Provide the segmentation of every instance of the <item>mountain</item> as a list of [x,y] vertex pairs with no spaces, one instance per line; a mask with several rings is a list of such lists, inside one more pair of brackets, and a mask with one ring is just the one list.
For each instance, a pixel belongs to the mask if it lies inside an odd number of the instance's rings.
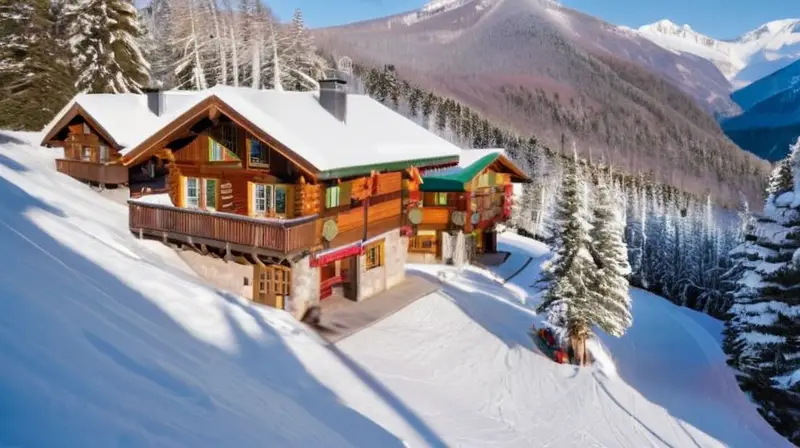
[[747,86],[732,93],[731,98],[745,110],[747,110],[765,100],[787,90],[800,88],[800,60],[799,60]]
[[689,25],[678,25],[668,20],[662,20],[639,28],[635,32],[662,47],[680,54],[692,54],[708,60],[718,67],[735,88],[741,88],[782,68],[800,58],[800,19],[787,19],[769,22],[733,40],[718,40],[694,31]]
[[753,104],[746,111],[735,117],[723,121],[722,128],[731,139],[743,148],[767,160],[777,161],[786,157],[790,146],[800,135],[800,59],[790,65],[732,94],[732,98],[743,104]]
[[394,65],[402,78],[469,106],[498,125],[513,128],[525,137],[532,134],[552,148],[560,148],[563,142],[574,141],[585,156],[604,157],[630,172],[653,172],[657,179],[702,194],[710,191],[716,198],[738,203],[740,190],[754,198],[759,197],[766,164],[744,153],[726,138],[708,110],[732,112],[739,109],[729,98],[730,84],[712,63],[695,55],[670,52],[636,34],[546,0],[458,0],[431,3],[417,11],[348,25],[314,30],[317,46],[335,57],[348,56],[358,63],[369,66]]

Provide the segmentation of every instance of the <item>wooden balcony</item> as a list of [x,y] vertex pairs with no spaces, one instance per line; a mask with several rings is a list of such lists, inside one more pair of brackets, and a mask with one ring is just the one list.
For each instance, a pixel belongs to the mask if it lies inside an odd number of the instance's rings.
[[129,201],[129,224],[131,231],[168,239],[204,245],[246,253],[287,254],[298,252],[318,244],[320,231],[316,215],[293,220],[261,219],[224,213],[220,213],[133,201]]
[[56,165],[57,171],[79,180],[104,184],[128,184],[128,168],[117,163],[101,163],[70,159],[56,159]]

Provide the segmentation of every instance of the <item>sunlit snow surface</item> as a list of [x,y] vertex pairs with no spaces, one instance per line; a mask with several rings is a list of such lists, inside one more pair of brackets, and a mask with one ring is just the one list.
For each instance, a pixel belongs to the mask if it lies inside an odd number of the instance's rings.
[[[53,160],[60,151],[32,145],[41,135],[0,132],[0,301],[0,446],[336,447],[448,446],[485,447],[591,446],[628,447],[663,446],[789,446],[758,415],[738,388],[719,347],[720,322],[640,291],[634,292],[634,326],[623,339],[600,338],[597,354],[607,353],[601,368],[582,369],[553,363],[536,350],[527,334],[539,295],[531,286],[548,251],[540,244],[514,235],[502,235],[500,248],[513,253],[495,274],[473,268],[441,274],[445,266],[409,266],[409,275],[422,275],[442,284],[442,289],[331,348],[285,313],[256,306],[208,287],[170,250],[155,242],[139,242],[128,233],[127,208],[56,172]],[[530,257],[533,261],[506,285],[501,281],[519,270]]]

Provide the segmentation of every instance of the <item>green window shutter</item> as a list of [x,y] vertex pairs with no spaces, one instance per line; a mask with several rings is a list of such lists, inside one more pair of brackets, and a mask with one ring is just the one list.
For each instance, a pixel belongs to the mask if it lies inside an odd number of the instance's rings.
[[334,186],[326,189],[326,208],[333,208],[339,206],[340,188],[339,186]]

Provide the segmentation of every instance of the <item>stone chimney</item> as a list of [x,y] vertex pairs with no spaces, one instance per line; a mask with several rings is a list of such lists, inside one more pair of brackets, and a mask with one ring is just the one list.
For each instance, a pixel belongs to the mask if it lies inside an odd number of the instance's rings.
[[341,122],[346,122],[347,112],[347,82],[338,73],[334,73],[318,81],[320,86],[319,99],[320,105]]

